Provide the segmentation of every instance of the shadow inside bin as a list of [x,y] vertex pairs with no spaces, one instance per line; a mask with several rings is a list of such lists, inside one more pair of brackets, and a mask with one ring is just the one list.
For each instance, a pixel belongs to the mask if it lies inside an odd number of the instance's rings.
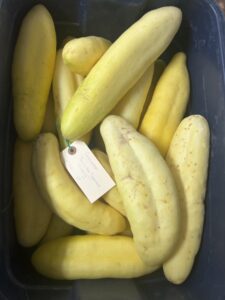
[[139,300],[143,299],[138,289],[138,288],[133,280],[120,280],[107,279],[103,280],[94,280],[96,281],[88,280],[78,280],[74,285],[71,295],[69,299],[90,300],[127,300],[125,299],[134,300]]
[[[150,299],[145,296],[148,295],[152,295],[151,299],[157,300],[161,300],[165,299],[170,300],[197,300],[197,298],[192,295],[188,289],[181,286],[177,286],[169,283],[165,281],[164,282],[160,281],[157,285],[146,284],[144,286],[142,280],[122,279],[103,279],[101,280],[79,280],[74,283],[73,288],[68,300],[123,300],[145,300]],[[157,271],[158,275],[162,271]]]

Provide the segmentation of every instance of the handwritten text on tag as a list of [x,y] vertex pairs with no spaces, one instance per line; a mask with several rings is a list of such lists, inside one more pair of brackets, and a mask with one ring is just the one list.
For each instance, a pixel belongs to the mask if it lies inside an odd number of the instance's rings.
[[80,141],[75,141],[68,147],[61,152],[62,158],[65,166],[68,171],[83,192],[92,204],[93,203],[113,187],[115,183],[97,159],[89,148],[84,142]]

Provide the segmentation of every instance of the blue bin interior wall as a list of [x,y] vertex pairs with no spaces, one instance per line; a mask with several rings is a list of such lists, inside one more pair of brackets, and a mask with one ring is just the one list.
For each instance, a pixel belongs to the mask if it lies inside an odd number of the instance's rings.
[[10,72],[13,49],[21,20],[25,13],[39,1],[25,0],[0,0],[0,55],[1,59],[0,70],[0,133],[2,143],[0,149],[0,298],[5,296],[9,299],[54,299],[58,300],[67,298],[84,300],[119,299],[163,299],[167,300],[172,299],[225,299],[225,262],[224,258],[225,248],[225,226],[223,222],[225,207],[225,73],[225,48],[224,44],[225,34],[225,22],[222,14],[212,1],[208,0],[122,0],[71,0],[57,1],[51,0],[41,1],[50,11],[55,21],[59,45],[66,36],[99,35],[114,41],[120,34],[147,11],[165,5],[176,5],[182,8],[183,14],[183,23],[181,29],[172,44],[162,57],[168,61],[174,53],[181,50],[186,52],[189,71],[191,76],[191,98],[187,114],[202,114],[208,119],[211,131],[211,146],[209,175],[206,202],[206,214],[202,245],[190,278],[181,286],[172,285],[165,280],[161,271],[145,277],[132,280],[79,280],[75,282],[67,282],[48,280],[34,272],[29,262],[29,258],[32,250],[25,250],[18,246],[15,235],[13,221],[11,179],[13,144],[15,135],[12,123],[12,110]]

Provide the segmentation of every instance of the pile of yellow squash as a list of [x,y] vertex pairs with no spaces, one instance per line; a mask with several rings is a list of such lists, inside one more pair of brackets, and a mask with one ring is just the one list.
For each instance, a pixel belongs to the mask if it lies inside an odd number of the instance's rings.
[[[36,5],[27,13],[22,22],[15,47],[12,68],[12,82],[14,105],[14,124],[18,136],[15,144],[13,181],[15,226],[18,242],[24,247],[38,246],[32,256],[32,264],[37,271],[47,277],[57,279],[133,278],[146,275],[162,267],[167,279],[176,284],[184,282],[190,274],[201,240],[204,218],[204,209],[209,153],[209,127],[206,119],[199,115],[185,116],[190,94],[190,82],[185,53],[179,51],[166,63],[160,57],[171,43],[180,27],[183,14],[179,8],[171,6],[163,7],[148,12],[130,27],[113,43],[99,36],[68,37],[57,50],[57,39],[53,19],[44,5]],[[68,143],[80,139],[86,142],[105,169],[117,184],[92,205],[64,168],[60,153]],[[81,229],[78,235],[75,228]]]

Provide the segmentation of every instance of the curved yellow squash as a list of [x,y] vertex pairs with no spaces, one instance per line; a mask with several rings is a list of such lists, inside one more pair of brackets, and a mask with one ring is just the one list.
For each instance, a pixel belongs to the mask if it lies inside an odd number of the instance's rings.
[[152,99],[141,123],[139,131],[144,135],[153,141],[164,157],[168,150],[173,135],[181,121],[184,115],[189,98],[190,88],[189,76],[186,64],[186,55],[179,51],[172,59],[164,71],[157,84],[153,94]]
[[44,244],[35,251],[32,257],[32,263],[38,272],[47,277],[55,279],[87,279],[110,278],[132,278],[142,276],[152,272],[158,268],[156,267],[150,267],[145,265],[139,257],[136,251],[132,238],[123,236],[111,236],[88,235],[84,236],[72,236],[58,239]]
[[32,143],[26,143],[17,139],[14,150],[13,182],[14,206],[14,212],[16,232],[18,241],[21,245],[25,247],[29,247],[33,246],[39,242],[44,235],[48,227],[52,214],[45,201],[41,196],[36,185],[36,183],[32,173],[32,168],[31,164],[32,160]]
[[63,136],[68,139],[74,140],[79,138],[91,130],[111,111],[128,91],[141,77],[147,69],[164,51],[168,46],[172,40],[180,26],[182,15],[181,10],[175,7],[168,6],[153,10],[147,13],[129,28],[115,41],[94,66],[74,95],[67,107],[62,117],[61,128]]
[[54,68],[56,51],[56,35],[53,21],[51,16],[47,10],[43,5],[36,5],[29,11],[23,20],[16,43],[13,60],[12,69],[12,84],[14,104],[14,121],[17,133],[22,140],[27,141],[35,139],[41,130],[44,119]]
[[83,76],[86,76],[92,68],[109,47],[110,47],[111,43],[110,41],[98,36],[87,36],[73,39],[67,42],[63,48],[63,52],[62,54],[65,65],[67,65],[69,69],[75,73],[79,74]]
[[92,204],[89,201],[79,188],[63,166],[60,155],[58,142],[56,138],[53,134],[48,133],[40,135],[35,144],[33,158],[33,169],[38,186],[44,198],[57,215],[69,224],[84,230],[100,234],[105,234],[112,235],[123,231],[127,226],[126,220],[121,214],[106,204],[99,201]]
[[153,143],[134,129],[130,124],[120,117],[111,115],[104,119],[100,129],[106,148],[110,163],[114,174],[118,189],[122,198],[127,217],[129,221],[138,253],[145,263],[153,266],[160,265],[169,258],[176,246],[179,238],[180,214],[180,209],[177,191],[173,177],[165,161],[158,150]]
[[199,115],[193,115],[184,119],[179,126],[173,138],[167,154],[166,159],[174,176],[178,189],[182,211],[182,221],[183,225],[180,229],[180,241],[176,249],[171,257],[163,266],[164,274],[168,280],[176,284],[180,284],[186,280],[191,271],[200,246],[204,220],[204,201],[206,189],[209,153],[209,141],[210,133],[208,123],[206,119]]

